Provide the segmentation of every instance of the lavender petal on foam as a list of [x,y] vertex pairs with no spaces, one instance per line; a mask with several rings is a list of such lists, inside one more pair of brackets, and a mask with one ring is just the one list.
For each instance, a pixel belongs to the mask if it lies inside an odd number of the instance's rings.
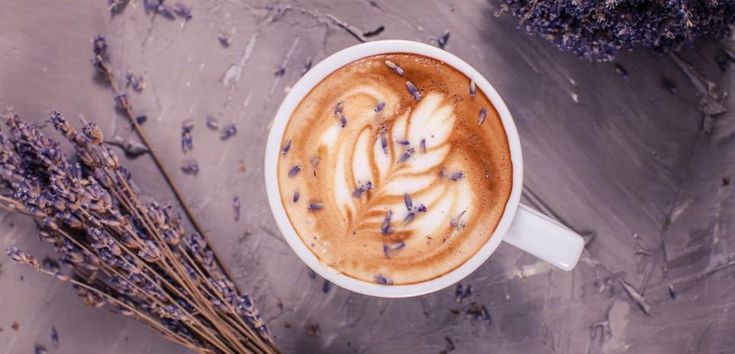
[[396,143],[400,145],[406,146],[410,145],[410,142],[408,140],[402,139],[401,140],[397,140]]
[[469,86],[469,93],[471,97],[474,97],[476,94],[476,84],[474,80],[471,80]]
[[294,204],[295,203],[298,202],[300,198],[300,194],[299,191],[295,191],[297,192],[294,192],[292,200]]
[[323,209],[324,207],[324,205],[320,202],[312,202],[307,206],[307,210],[312,211],[318,211]]
[[412,199],[408,193],[404,193],[404,204],[405,204],[407,209],[410,210],[412,209],[413,205]]
[[380,112],[384,109],[385,105],[385,102],[379,102],[374,109],[374,112]]
[[426,143],[426,139],[421,139],[420,144],[419,151],[423,154],[427,153]]
[[284,145],[281,150],[282,157],[283,156],[287,156],[286,155],[289,151],[290,150],[292,141],[289,139]]
[[413,147],[409,147],[409,148],[404,151],[404,152],[400,157],[398,161],[398,163],[402,163],[406,161],[413,155],[414,151],[415,151]]
[[487,114],[487,108],[483,106],[479,113],[479,115],[478,124],[480,125],[485,121]]
[[406,87],[409,92],[414,99],[416,101],[420,101],[422,97],[420,92],[416,86],[410,81],[406,81],[405,84]]
[[316,171],[318,166],[320,162],[320,157],[318,156],[312,156],[314,157],[310,158],[310,163],[312,167],[313,171],[313,175],[316,176]]
[[295,165],[289,170],[288,175],[290,177],[295,177],[301,170],[300,166],[299,165]]
[[384,285],[392,285],[393,283],[394,282],[390,279],[381,274],[379,274],[374,277],[374,281],[379,284]]
[[383,235],[387,235],[392,233],[393,232],[393,228],[391,225],[391,221],[393,213],[392,210],[388,210],[384,219],[381,226],[381,231]]
[[384,63],[385,65],[398,75],[403,76],[405,72],[404,71],[399,65],[389,60],[385,60]]
[[464,172],[460,170],[456,170],[458,171],[454,171],[450,176],[449,174],[449,179],[453,181],[457,181],[464,178],[465,176]]

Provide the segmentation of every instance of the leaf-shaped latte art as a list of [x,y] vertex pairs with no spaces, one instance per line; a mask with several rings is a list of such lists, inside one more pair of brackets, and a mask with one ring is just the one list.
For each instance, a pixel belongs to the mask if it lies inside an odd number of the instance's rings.
[[[453,107],[444,95],[430,91],[411,109],[402,114],[392,117],[375,117],[374,110],[369,110],[373,115],[368,117],[350,116],[350,125],[342,127],[338,124],[326,131],[320,139],[329,152],[329,160],[335,163],[333,180],[334,202],[344,219],[346,232],[370,232],[386,234],[386,227],[394,231],[399,240],[409,240],[413,234],[431,235],[452,227],[451,219],[468,210],[471,198],[463,197],[471,194],[470,185],[457,180],[451,182],[440,173],[447,163],[447,159],[452,148],[450,138],[456,119]],[[363,88],[346,93],[340,100],[348,113],[351,104],[359,104],[359,100],[349,99],[366,94],[377,93]],[[385,103],[386,97],[372,97],[372,101]]]

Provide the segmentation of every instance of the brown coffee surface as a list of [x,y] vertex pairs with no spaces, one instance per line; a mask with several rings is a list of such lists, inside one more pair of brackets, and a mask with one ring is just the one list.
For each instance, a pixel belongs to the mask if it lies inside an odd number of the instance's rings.
[[278,166],[278,180],[282,202],[292,225],[308,248],[325,264],[351,277],[372,282],[395,284],[412,284],[439,277],[463,264],[488,241],[502,216],[512,188],[512,165],[506,133],[495,109],[485,94],[478,88],[472,92],[470,79],[453,67],[431,58],[414,54],[396,53],[367,57],[351,63],[333,72],[312,89],[294,111],[284,132]]

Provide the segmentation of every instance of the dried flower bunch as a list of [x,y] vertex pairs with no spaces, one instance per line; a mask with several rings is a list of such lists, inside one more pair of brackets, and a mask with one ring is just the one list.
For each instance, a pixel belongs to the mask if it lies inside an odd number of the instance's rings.
[[41,238],[54,246],[67,271],[52,262],[41,263],[38,259],[14,247],[8,248],[7,253],[13,260],[33,266],[37,270],[71,283],[87,304],[136,318],[173,341],[202,353],[272,353],[277,351],[271,336],[247,294],[239,294],[216,260],[205,239],[196,233],[186,233],[179,215],[170,207],[142,200],[128,170],[121,165],[117,156],[103,141],[103,137],[96,124],[83,120],[80,132],[56,111],[50,117],[52,125],[75,147],[75,157],[66,156],[58,143],[39,130],[35,125],[26,123],[11,113],[4,119],[9,129],[8,135],[0,134],[0,205],[5,209],[28,214],[37,221]]
[[730,1],[704,0],[700,1],[680,0],[651,1],[631,0],[614,0],[598,1],[580,0],[568,1],[546,0],[501,0],[501,9],[509,12],[520,19],[519,26],[553,43],[563,50],[567,50],[587,59],[594,60],[611,60],[621,48],[632,48],[637,46],[650,47],[659,52],[678,50],[683,45],[691,45],[695,39],[706,36],[723,37],[730,33],[730,26],[735,24],[735,3]]
[[98,36],[93,40],[94,58],[92,63],[111,85],[117,105],[126,115],[175,194],[197,233],[187,233],[180,217],[173,208],[142,199],[129,171],[122,166],[115,152],[106,144],[97,125],[82,118],[82,129],[78,130],[59,113],[53,111],[50,120],[55,129],[71,143],[75,152],[73,156],[64,155],[59,143],[40,131],[38,127],[24,122],[12,112],[3,119],[9,128],[7,136],[0,132],[0,208],[29,215],[35,219],[42,239],[54,246],[64,266],[54,261],[41,261],[15,247],[10,247],[6,253],[14,260],[31,266],[62,281],[70,282],[87,304],[135,318],[171,340],[201,353],[278,353],[272,337],[249,296],[239,292],[209,246],[201,228],[143,132],[125,95],[117,84],[108,58],[106,40]]

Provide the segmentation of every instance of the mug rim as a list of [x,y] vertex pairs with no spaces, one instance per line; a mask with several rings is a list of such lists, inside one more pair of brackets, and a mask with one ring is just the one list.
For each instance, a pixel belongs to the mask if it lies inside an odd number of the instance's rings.
[[[437,291],[455,284],[468,276],[483,264],[497,248],[510,227],[518,209],[522,189],[523,165],[520,141],[513,119],[505,103],[490,82],[468,63],[451,53],[427,44],[405,40],[382,40],[358,44],[341,50],[325,58],[300,78],[287,94],[280,106],[272,122],[268,136],[265,154],[264,172],[267,197],[272,214],[281,233],[289,246],[306,265],[327,280],[348,290],[366,295],[388,298],[397,298],[417,296]],[[291,223],[281,201],[280,187],[277,180],[277,171],[283,135],[293,112],[309,92],[330,74],[342,67],[357,60],[374,55],[390,53],[405,53],[426,56],[440,61],[458,70],[475,82],[476,86],[488,97],[498,114],[506,134],[510,152],[512,167],[512,185],[510,194],[503,213],[493,233],[481,248],[467,260],[452,270],[438,277],[417,283],[401,285],[384,285],[353,278],[323,263],[307,247]]]

